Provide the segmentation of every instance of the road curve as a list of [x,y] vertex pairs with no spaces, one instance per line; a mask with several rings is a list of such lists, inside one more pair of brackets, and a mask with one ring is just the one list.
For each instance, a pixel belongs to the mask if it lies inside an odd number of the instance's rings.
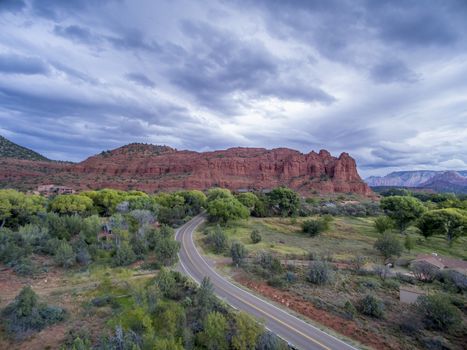
[[179,253],[180,263],[184,272],[199,283],[205,276],[209,277],[214,287],[215,293],[233,307],[244,311],[260,319],[264,320],[265,325],[269,330],[282,338],[298,349],[307,350],[356,350],[356,348],[313,326],[301,320],[280,308],[233,284],[217,273],[206,261],[197,250],[193,240],[193,234],[197,227],[205,220],[203,216],[199,215],[194,218],[178,229],[176,233],[176,239],[181,242],[181,248]]

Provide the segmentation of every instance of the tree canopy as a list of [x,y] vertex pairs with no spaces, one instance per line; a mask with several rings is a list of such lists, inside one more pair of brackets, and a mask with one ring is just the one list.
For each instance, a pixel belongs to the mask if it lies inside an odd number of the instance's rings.
[[417,219],[424,213],[426,209],[424,205],[417,199],[413,197],[407,196],[393,196],[389,197],[386,197],[381,200],[380,207],[395,223],[400,232],[402,233],[406,230],[409,225]]
[[467,235],[467,216],[466,212],[458,209],[450,208],[445,209],[441,209],[429,211],[423,214],[417,224],[421,234],[427,238],[433,235],[444,235],[451,246],[451,244],[456,238]]

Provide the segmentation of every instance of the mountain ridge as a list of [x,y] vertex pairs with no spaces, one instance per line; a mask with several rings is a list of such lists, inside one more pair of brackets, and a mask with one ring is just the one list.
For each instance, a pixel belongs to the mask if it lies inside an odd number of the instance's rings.
[[42,155],[30,149],[15,143],[0,135],[0,157],[4,158],[23,159],[28,160],[45,161],[49,161],[51,160]]
[[355,161],[348,153],[343,152],[337,157],[333,157],[327,150],[305,153],[286,148],[277,148],[273,149],[237,147],[207,152],[198,152],[187,150],[179,150],[166,146],[133,143],[108,151],[104,151],[76,164],[55,163],[51,164],[41,161],[12,160],[7,158],[0,159],[0,183],[32,190],[38,185],[49,183],[69,186],[79,190],[109,187],[120,189],[140,189],[148,192],[184,189],[207,189],[213,187],[224,187],[234,190],[265,190],[280,186],[286,186],[303,193],[355,193],[359,195],[370,197],[375,195],[358,174]]

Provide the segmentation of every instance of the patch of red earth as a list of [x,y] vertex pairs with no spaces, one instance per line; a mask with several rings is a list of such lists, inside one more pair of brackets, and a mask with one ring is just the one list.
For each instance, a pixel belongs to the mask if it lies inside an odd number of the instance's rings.
[[254,281],[238,275],[233,278],[238,282],[250,289],[253,290],[269,299],[281,304],[294,311],[316,321],[321,324],[338,332],[339,333],[377,350],[401,350],[400,345],[382,339],[377,334],[373,334],[359,327],[355,321],[344,319],[328,312],[324,310],[319,309],[299,296],[287,291],[282,291],[274,288],[263,282]]

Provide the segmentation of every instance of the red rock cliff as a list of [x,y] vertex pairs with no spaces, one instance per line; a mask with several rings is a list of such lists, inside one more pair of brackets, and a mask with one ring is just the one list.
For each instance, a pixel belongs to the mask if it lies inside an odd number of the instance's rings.
[[318,153],[312,152],[305,154],[286,148],[268,150],[260,148],[233,148],[220,151],[208,152],[178,151],[169,147],[139,144],[132,144],[91,157],[81,163],[56,165],[44,170],[44,163],[40,163],[41,171],[34,170],[34,162],[28,162],[18,168],[19,161],[15,161],[15,175],[6,167],[0,178],[21,181],[29,187],[42,183],[53,183],[70,186],[79,189],[110,187],[122,189],[141,189],[149,192],[161,190],[192,189],[205,189],[217,186],[238,190],[243,189],[254,190],[269,189],[279,186],[287,186],[304,194],[350,192],[365,196],[373,196],[372,192],[358,175],[355,161],[346,153],[342,153],[338,158],[331,156],[329,152],[322,150]]

